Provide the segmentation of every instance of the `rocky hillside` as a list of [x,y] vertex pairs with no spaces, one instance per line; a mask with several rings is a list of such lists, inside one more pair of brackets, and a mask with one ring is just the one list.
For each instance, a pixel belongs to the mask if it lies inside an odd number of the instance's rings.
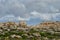
[[12,22],[0,23],[0,40],[60,40],[60,22],[56,22],[58,21],[54,22],[43,22],[39,24],[32,26],[27,26],[26,22],[22,21],[18,23]]

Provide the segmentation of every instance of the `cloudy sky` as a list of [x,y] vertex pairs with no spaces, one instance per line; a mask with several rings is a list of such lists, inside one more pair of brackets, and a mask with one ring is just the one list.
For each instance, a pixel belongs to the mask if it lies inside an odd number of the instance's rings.
[[27,21],[28,24],[35,24],[39,23],[43,21],[60,21],[60,0],[0,0],[0,22],[13,21],[19,21],[23,20]]

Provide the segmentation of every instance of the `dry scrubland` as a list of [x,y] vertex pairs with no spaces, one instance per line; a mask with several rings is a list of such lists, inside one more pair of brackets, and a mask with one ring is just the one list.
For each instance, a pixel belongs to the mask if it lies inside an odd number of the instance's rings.
[[39,24],[32,26],[27,26],[27,24],[23,21],[18,23],[12,22],[0,23],[0,40],[60,40],[60,22],[56,21],[57,22],[43,22]]

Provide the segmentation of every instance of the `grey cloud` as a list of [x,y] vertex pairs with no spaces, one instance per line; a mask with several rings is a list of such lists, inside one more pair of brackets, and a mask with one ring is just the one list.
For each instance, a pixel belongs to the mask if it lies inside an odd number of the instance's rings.
[[49,21],[53,20],[58,21],[60,18],[60,13],[59,13],[47,14],[49,13],[43,14],[36,11],[32,11],[34,12],[31,12],[33,18],[38,18],[42,20],[49,20],[47,21],[51,20]]
[[[53,9],[59,9],[58,14],[60,10],[60,5],[59,7],[60,1],[58,0],[29,0],[31,1],[27,0],[23,3],[26,5],[27,10],[30,12],[35,10],[42,13],[58,13],[56,11],[52,11],[51,7],[52,5]],[[58,7],[57,8],[57,6],[58,6]],[[29,9],[30,10],[28,10],[28,9]]]
[[5,22],[12,21],[17,22],[22,20],[27,21],[31,20],[29,19],[31,18],[25,18],[18,16],[16,17],[15,15],[9,14],[11,15],[7,15],[0,18],[0,22]]
[[40,13],[60,13],[60,7],[59,3],[60,5],[60,0],[0,0],[0,16],[2,16],[3,14],[3,16],[7,14],[13,14],[17,16],[26,17],[32,16],[29,14],[33,11],[36,11]]
[[26,8],[25,10],[25,5],[16,0],[7,0],[3,1],[1,0],[0,3],[0,14],[3,15],[9,14],[20,15],[20,16],[24,14],[25,13],[27,12],[25,12]]

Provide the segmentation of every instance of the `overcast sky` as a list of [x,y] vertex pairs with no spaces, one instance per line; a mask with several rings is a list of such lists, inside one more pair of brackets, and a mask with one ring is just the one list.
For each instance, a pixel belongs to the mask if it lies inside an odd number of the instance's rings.
[[19,21],[23,20],[27,21],[28,24],[36,24],[43,21],[60,21],[60,0],[0,0],[0,22],[11,21]]

